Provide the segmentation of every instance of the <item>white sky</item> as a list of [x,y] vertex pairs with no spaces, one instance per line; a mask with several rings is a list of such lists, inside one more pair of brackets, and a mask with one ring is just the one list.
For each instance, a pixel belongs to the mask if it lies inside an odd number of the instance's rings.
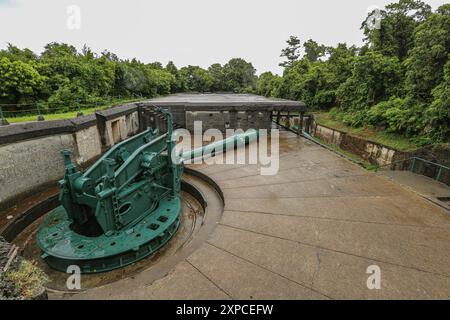
[[[395,0],[313,0],[309,1],[291,0],[126,0],[0,0],[0,48],[5,48],[8,41],[22,48],[26,47],[40,53],[46,43],[53,42],[65,42],[80,48],[85,44],[97,52],[107,49],[115,53],[121,58],[130,58],[135,57],[145,62],[159,61],[165,64],[172,59],[177,66],[198,65],[205,68],[216,62],[223,64],[233,57],[241,57],[253,63],[259,73],[266,71],[281,72],[279,55],[289,35],[297,35],[303,42],[310,38],[320,43],[334,45],[339,42],[360,45],[363,37],[360,26],[369,8],[375,5],[381,7]],[[81,10],[81,30],[69,30],[67,23],[68,15],[66,11],[69,5],[78,5]],[[433,8],[448,2],[448,0],[427,0]]]

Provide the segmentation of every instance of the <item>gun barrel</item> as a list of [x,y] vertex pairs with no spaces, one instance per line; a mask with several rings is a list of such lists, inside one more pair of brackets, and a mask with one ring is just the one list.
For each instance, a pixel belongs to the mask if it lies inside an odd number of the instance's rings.
[[247,132],[234,135],[230,137],[220,141],[214,142],[208,145],[202,147],[187,151],[182,153],[181,156],[182,161],[191,160],[201,157],[204,159],[221,153],[225,151],[233,149],[236,147],[238,148],[245,145],[257,140],[259,133],[257,130],[248,130]]

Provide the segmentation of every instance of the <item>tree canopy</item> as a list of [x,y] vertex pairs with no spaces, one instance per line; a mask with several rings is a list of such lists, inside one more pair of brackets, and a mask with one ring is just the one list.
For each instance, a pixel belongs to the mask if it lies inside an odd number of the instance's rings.
[[[411,137],[421,143],[450,142],[449,60],[450,48],[450,4],[443,5],[433,12],[429,5],[419,0],[401,0],[386,6],[380,13],[379,29],[370,24],[375,12],[370,13],[361,25],[365,35],[365,44],[361,48],[349,47],[343,42],[332,48],[309,40],[302,45],[297,37],[291,36],[287,42],[287,48],[282,50],[281,56],[288,60],[281,63],[284,68],[283,76],[278,78],[270,73],[261,74],[256,88],[258,93],[264,95],[305,101],[312,110],[331,110],[334,117],[351,126],[372,126]],[[303,47],[303,53],[299,50]]]
[[100,102],[109,100],[111,96],[129,97],[133,96],[152,97],[171,93],[192,91],[197,92],[225,91],[242,92],[253,92],[256,87],[256,71],[252,64],[240,58],[234,58],[224,65],[214,64],[207,69],[191,65],[178,69],[172,61],[164,67],[160,62],[144,63],[135,59],[123,60],[113,53],[105,50],[99,55],[86,46],[79,51],[73,46],[62,43],[48,43],[40,55],[34,53],[28,49],[20,49],[10,44],[4,50],[0,50],[0,104],[17,104],[16,110],[20,112],[20,105],[39,102],[43,108],[56,106],[60,110],[68,109],[78,104],[81,100],[85,102],[94,101]]
[[20,49],[9,43],[5,50],[0,50],[0,104],[15,104],[19,111],[22,105],[38,102],[45,108],[55,105],[65,109],[74,106],[78,100],[89,101],[105,101],[112,96],[128,97],[133,96],[151,97],[178,92],[213,92],[224,91],[241,93],[252,92],[266,96],[302,100],[313,110],[331,110],[334,117],[350,126],[372,126],[420,140],[424,143],[437,142],[446,142],[450,141],[449,116],[450,108],[449,93],[450,69],[449,65],[450,43],[450,3],[433,10],[422,0],[399,0],[376,13],[381,20],[378,27],[373,25],[374,12],[370,13],[360,26],[365,36],[363,47],[356,47],[341,43],[333,47],[322,44],[310,39],[302,43],[298,37],[290,36],[281,52],[283,72],[281,76],[266,71],[257,76],[253,65],[241,58],[234,58],[223,64],[216,63],[205,69],[199,66],[188,65],[179,68],[171,61],[165,67],[159,62],[146,63],[133,59],[121,59],[113,53],[105,50],[99,55],[86,46],[79,51],[73,46],[62,43],[49,43],[41,54],[37,54],[28,49]]

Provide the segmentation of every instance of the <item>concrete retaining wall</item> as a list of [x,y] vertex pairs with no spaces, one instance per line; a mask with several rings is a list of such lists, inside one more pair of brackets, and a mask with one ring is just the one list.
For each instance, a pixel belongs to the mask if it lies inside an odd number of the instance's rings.
[[318,124],[313,120],[311,131],[312,135],[319,138],[327,143],[335,145],[342,149],[350,152],[359,156],[373,164],[380,165],[387,165],[395,161],[408,158],[408,154],[400,151],[366,139],[350,135],[344,132]]
[[[412,161],[400,161],[414,157],[418,157],[429,161],[447,166],[450,166],[450,146],[434,146],[426,147],[410,152],[403,152],[378,143],[373,142],[360,137],[349,135],[344,132],[318,124],[313,120],[311,134],[330,144],[335,145],[342,149],[350,152],[359,156],[373,164],[384,166],[394,163],[391,167],[392,170],[409,170]],[[415,161],[414,170],[415,173],[427,176],[434,179],[439,175],[439,166],[431,165],[421,161]],[[446,170],[442,169],[440,176],[439,181],[450,186],[450,170]]]
[[339,131],[326,127],[318,125],[314,125],[316,126],[313,126],[313,135],[318,137],[328,143],[333,144],[337,146],[341,146],[342,138],[346,135]]
[[78,131],[74,134],[74,146],[77,148],[73,151],[76,156],[75,160],[79,165],[83,165],[91,161],[97,157],[102,153],[102,148],[100,136],[98,130],[96,126],[92,126],[85,129]]
[[64,149],[76,150],[75,140],[72,134],[64,134],[39,138],[2,146],[0,146],[0,203],[4,203],[11,199],[26,195],[34,191],[37,187],[46,185],[59,179],[63,176],[64,171],[64,167],[60,151]]
[[139,131],[139,123],[138,108],[134,103],[102,111],[100,111],[93,115],[85,116],[70,120],[36,122],[30,123],[12,124],[8,126],[0,127],[0,209],[7,207],[17,202],[35,192],[53,185],[64,176],[64,167],[61,152],[64,148],[73,152],[73,161],[81,167],[87,167],[92,163],[107,149],[116,143],[123,140]]
[[[189,130],[193,130],[193,125],[195,121],[202,121],[204,131],[214,128],[224,131],[226,129],[243,129],[244,131],[250,128],[259,129],[270,129],[272,126],[271,116],[273,112],[306,112],[306,105],[298,101],[291,101],[279,99],[269,99],[252,95],[222,93],[224,94],[177,94],[145,101],[139,104],[143,109],[157,106],[169,109],[173,116],[174,123]],[[151,125],[154,121],[158,123],[158,119],[151,120],[151,115],[147,114],[148,118],[143,121],[146,125]]]

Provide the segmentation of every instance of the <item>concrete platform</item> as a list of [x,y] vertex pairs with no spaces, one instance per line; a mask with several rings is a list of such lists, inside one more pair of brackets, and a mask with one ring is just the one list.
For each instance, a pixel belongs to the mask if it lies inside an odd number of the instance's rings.
[[[166,276],[150,283],[145,282],[145,274],[72,296],[76,299],[290,299],[450,299],[450,215],[447,211],[387,178],[371,173],[325,149],[285,131],[281,136],[280,170],[277,176],[260,176],[256,165],[202,165],[192,166],[215,180],[224,192],[225,208],[222,218],[209,239],[174,267]],[[381,270],[381,290],[367,289],[367,267],[377,265]]]
[[443,207],[448,210],[450,215],[450,201],[443,201],[443,199],[450,199],[450,187],[446,185],[431,178],[408,171],[399,171],[383,170],[379,172],[380,174],[388,177],[392,180],[418,193],[427,199]]
[[271,98],[250,94],[220,93],[178,93],[151,99],[145,102],[148,102],[160,106],[170,106],[183,105],[197,107],[205,106],[210,107],[210,106],[223,107],[244,106],[248,107],[253,106],[269,106],[273,108],[276,107],[293,107],[300,108],[304,111],[306,111],[306,107],[305,103],[299,101],[295,101],[276,98]]

